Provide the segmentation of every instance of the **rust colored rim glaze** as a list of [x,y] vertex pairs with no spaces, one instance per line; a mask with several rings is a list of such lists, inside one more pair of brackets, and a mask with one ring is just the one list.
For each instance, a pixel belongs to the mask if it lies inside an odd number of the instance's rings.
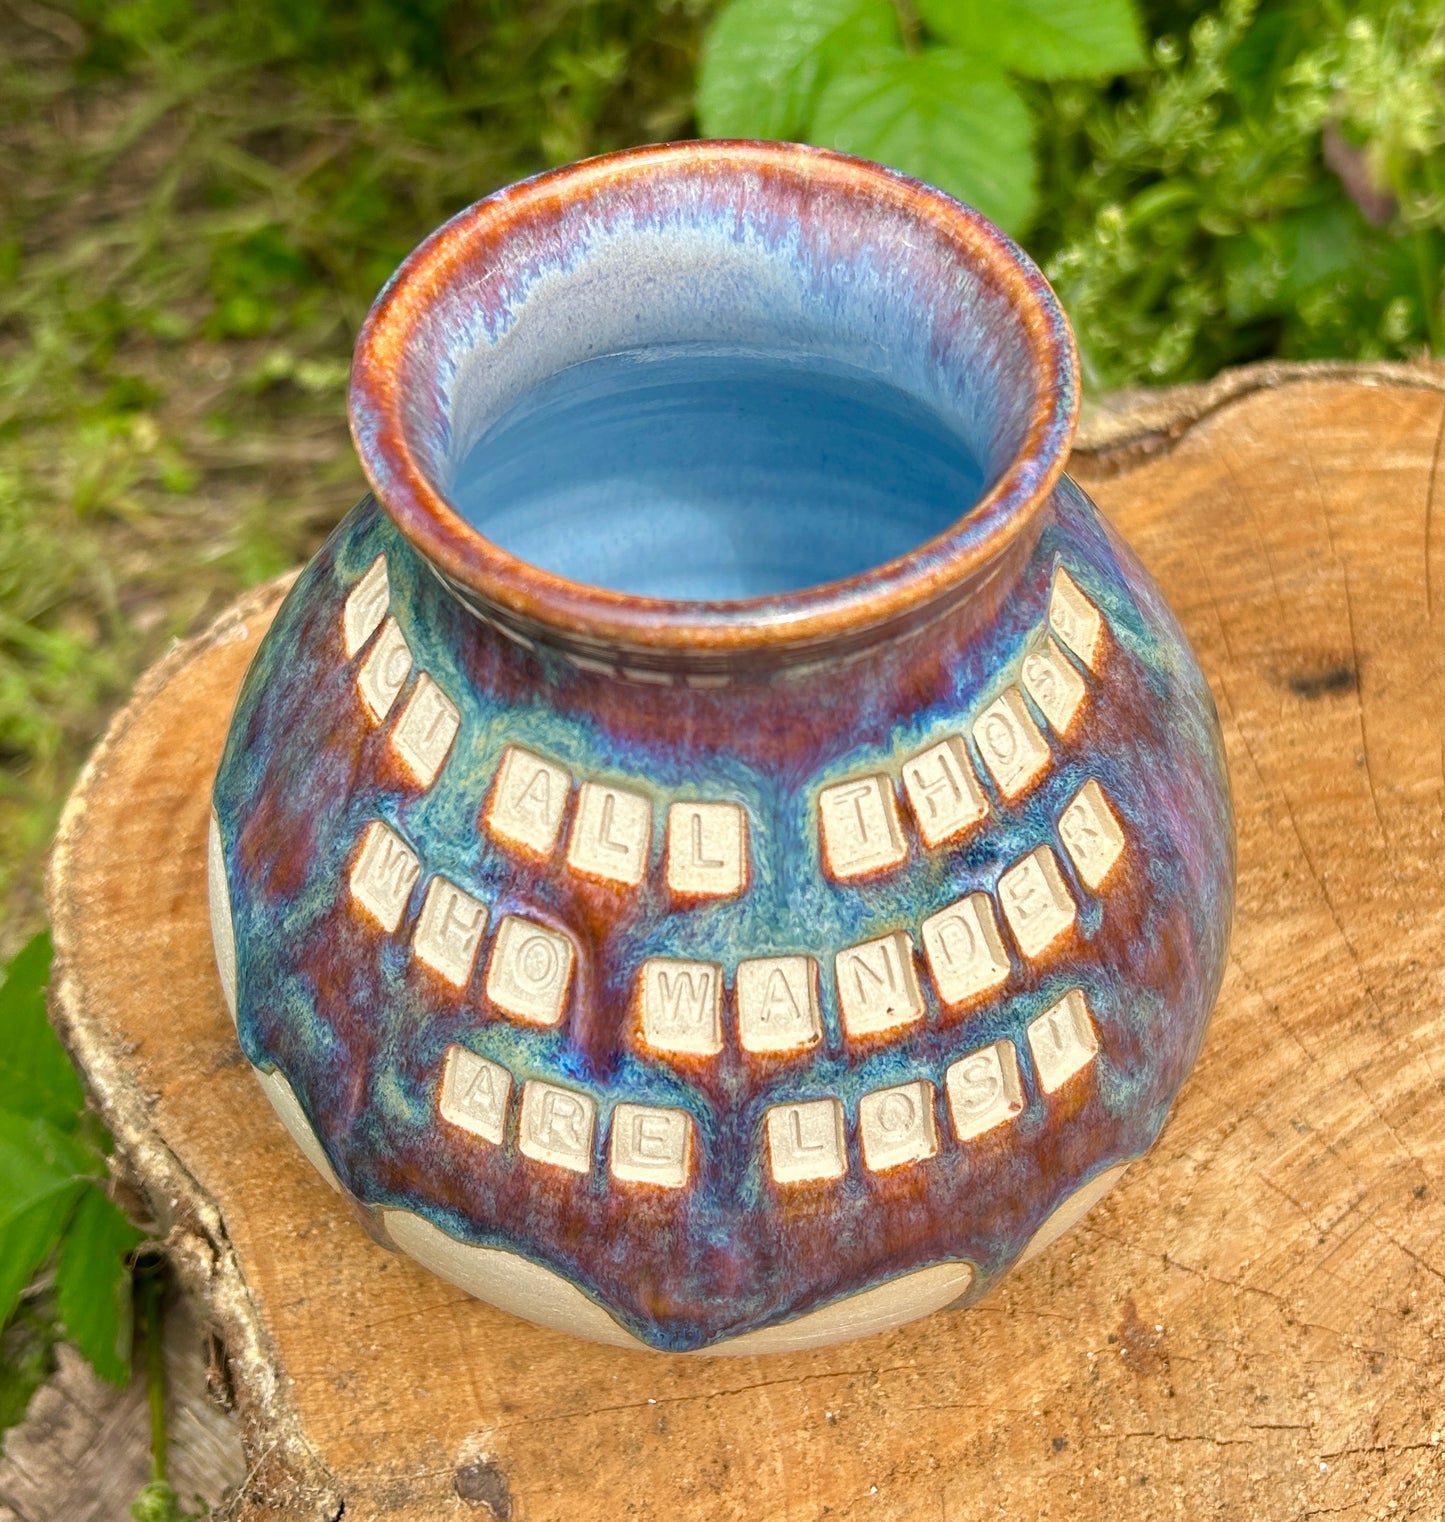
[[[416,248],[378,297],[359,335],[351,372],[349,408],[353,439],[372,490],[405,537],[475,609],[505,625],[573,649],[631,656],[656,666],[784,663],[837,646],[853,648],[914,628],[950,609],[1032,542],[1029,532],[1064,468],[1079,408],[1078,360],[1071,329],[1046,278],[1017,244],[979,213],[924,183],[864,160],[800,144],[699,140],[639,148],[587,160],[504,188],[457,215]],[[1003,297],[1021,327],[1030,372],[1015,379],[1035,396],[1022,445],[989,488],[949,528],[905,554],[853,576],[779,595],[720,601],[642,598],[554,575],[504,551],[457,513],[419,463],[408,439],[400,363],[427,316],[432,297],[485,268],[488,254],[520,232],[544,227],[562,209],[644,185],[651,175],[695,174],[700,184],[731,174],[865,196],[946,238],[958,251],[958,259]]]

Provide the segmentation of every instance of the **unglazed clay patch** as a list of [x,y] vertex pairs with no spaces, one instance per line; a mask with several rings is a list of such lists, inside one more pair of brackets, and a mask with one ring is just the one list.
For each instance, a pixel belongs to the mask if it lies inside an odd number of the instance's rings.
[[1020,1266],[1036,1257],[1082,1220],[1086,1214],[1108,1194],[1122,1178],[1131,1163],[1126,1162],[1110,1166],[1064,1199],[1047,1218],[1034,1235],[1017,1261]]
[[208,831],[208,901],[214,951],[224,999],[233,1021],[237,1020],[237,981],[236,950],[230,898],[219,822],[213,809],[210,815]]
[[904,762],[902,769],[904,788],[922,840],[927,847],[935,847],[964,835],[987,815],[988,805],[974,772],[962,736],[952,736],[917,753]]
[[961,1143],[981,1135],[1019,1115],[1025,1106],[1017,1055],[1012,1042],[1002,1039],[949,1065],[946,1076],[946,1089],[954,1134]]
[[487,830],[497,840],[545,859],[554,851],[573,779],[566,770],[519,746],[509,746],[503,756],[484,817]]
[[423,672],[391,735],[391,743],[418,782],[425,788],[433,783],[451,748],[459,727],[459,714],[456,706],[429,675]]
[[760,1054],[786,1054],[805,1050],[821,1040],[822,1029],[818,998],[817,966],[812,958],[800,955],[748,959],[739,963],[736,976],[736,995],[740,1043],[745,1051]]
[[597,1106],[588,1094],[533,1078],[523,1086],[518,1137],[519,1148],[525,1156],[557,1168],[585,1174],[591,1171]]
[[1011,800],[1026,791],[1047,769],[1050,754],[1042,733],[1030,715],[1018,690],[1010,687],[985,709],[973,725],[973,736],[985,763],[1001,794]]
[[511,1075],[505,1067],[481,1057],[458,1044],[447,1050],[440,1101],[440,1112],[445,1120],[495,1145],[501,1145],[504,1140],[508,1105],[512,1082]]
[[980,892],[969,895],[926,919],[920,929],[929,972],[944,1004],[957,1007],[998,988],[1008,979],[1010,967],[988,895]]
[[766,1126],[772,1178],[779,1184],[826,1181],[842,1177],[847,1169],[842,1106],[836,1099],[826,1098],[775,1106],[767,1111]]
[[860,1099],[858,1124],[864,1165],[872,1171],[878,1172],[925,1160],[935,1155],[938,1149],[938,1139],[933,1107],[934,1087],[924,1079],[867,1093]]
[[864,876],[902,864],[907,855],[892,784],[887,775],[871,775],[823,788],[818,801],[824,865],[831,876],[841,881]]
[[1046,844],[1037,848],[1000,876],[998,891],[1006,920],[1021,950],[1030,958],[1037,959],[1074,924],[1076,910],[1054,854]]
[[1083,993],[1075,988],[1029,1024],[1027,1030],[1029,1046],[1045,1093],[1055,1093],[1072,1077],[1091,1063],[1098,1050],[1097,1036]]
[[268,1072],[253,1067],[253,1072],[268,1100],[287,1131],[316,1171],[337,1193],[344,1193],[343,1187],[324,1150],[294,1090],[279,1069]]
[[375,631],[385,616],[389,605],[390,593],[386,557],[382,554],[377,556],[346,598],[343,610],[343,650],[348,661],[355,656]]
[[639,886],[646,870],[651,837],[652,807],[647,796],[591,781],[583,783],[568,849],[567,862],[578,873],[631,887]]
[[1104,622],[1101,614],[1061,565],[1054,576],[1049,605],[1049,620],[1053,633],[1091,670],[1097,670],[1103,644]]
[[612,1176],[620,1181],[650,1184],[672,1189],[683,1188],[689,1179],[692,1125],[688,1114],[680,1109],[624,1104],[616,1105],[612,1115],[609,1163]]
[[660,1051],[697,1056],[714,1056],[722,1048],[721,1002],[722,970],[716,964],[656,958],[644,962],[641,972],[642,1034],[648,1045]]
[[477,953],[488,918],[487,907],[442,876],[437,876],[431,881],[413,939],[413,952],[418,959],[458,988],[465,987],[471,977]]
[[380,634],[357,672],[358,690],[368,710],[377,722],[384,720],[406,683],[412,667],[411,651],[394,618],[387,618]]
[[924,1006],[913,964],[912,944],[906,932],[901,931],[845,949],[835,957],[835,976],[844,1031],[851,1037],[873,1035],[913,1023],[922,1017]]
[[1090,779],[1065,808],[1059,819],[1059,833],[1080,877],[1089,888],[1096,891],[1102,887],[1124,850],[1125,840],[1123,829],[1097,781]]
[[509,915],[502,919],[488,962],[486,993],[488,1000],[505,1013],[534,1024],[555,1025],[562,1019],[574,958],[572,943],[568,938],[519,916]]
[[1027,654],[1022,663],[1021,678],[1024,689],[1042,713],[1052,729],[1060,735],[1066,734],[1087,695],[1083,680],[1052,639],[1047,639],[1042,647]]
[[674,893],[699,897],[731,897],[742,892],[747,882],[747,815],[741,804],[725,802],[676,802],[669,807],[666,844],[666,877],[668,886]]
[[381,821],[373,821],[368,827],[350,875],[350,889],[353,898],[367,910],[386,932],[394,932],[398,927],[420,872],[420,860],[406,843]]

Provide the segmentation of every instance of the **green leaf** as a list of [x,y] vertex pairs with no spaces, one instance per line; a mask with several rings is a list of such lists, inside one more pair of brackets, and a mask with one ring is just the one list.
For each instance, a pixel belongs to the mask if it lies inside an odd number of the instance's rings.
[[10,1222],[37,1203],[82,1178],[104,1176],[104,1158],[47,1121],[0,1111],[0,1233],[10,1230]]
[[932,32],[976,57],[996,60],[1001,66],[1027,77],[1052,80],[1108,76],[1147,66],[1142,32],[1132,0],[919,0],[919,13]]
[[98,1187],[86,1190],[61,1247],[56,1278],[57,1304],[66,1335],[103,1378],[118,1386],[129,1380],[133,1321],[129,1256],[145,1238]]
[[1017,92],[1001,74],[953,49],[936,48],[912,55],[893,48],[860,55],[831,78],[819,96],[812,136],[821,144],[874,159],[926,181],[971,204],[1007,230],[1016,231],[1026,224],[1036,204],[1031,115]]
[[0,1108],[16,1114],[44,1118],[65,1129],[72,1130],[85,1106],[84,1088],[47,1019],[45,996],[52,958],[50,937],[43,933],[32,939],[12,960],[0,990]]
[[697,107],[700,126],[707,136],[788,139],[805,135],[819,89],[832,63],[858,52],[895,45],[899,37],[897,14],[889,0],[733,0],[714,19],[703,43],[699,64]]
[[72,1183],[42,1196],[10,1218],[0,1232],[0,1325],[4,1324],[14,1312],[23,1291],[51,1255],[60,1241],[82,1185]]

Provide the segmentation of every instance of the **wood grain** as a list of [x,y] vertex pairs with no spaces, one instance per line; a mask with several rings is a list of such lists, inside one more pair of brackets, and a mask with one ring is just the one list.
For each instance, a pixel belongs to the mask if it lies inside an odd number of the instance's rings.
[[648,1355],[583,1344],[493,1312],[373,1244],[301,1158],[266,1105],[237,1048],[212,967],[203,894],[207,793],[236,686],[280,593],[263,590],[150,674],[95,756],[70,802],[50,885],[60,965],[55,1012],[138,1176],[169,1223],[177,1258],[227,1335],[254,1471],[235,1512],[240,1517],[435,1519],[832,1519],[1368,1517],[1445,1516],[1445,475],[1445,394],[1439,369],[1298,378],[1276,368],[1264,382],[1120,427],[1074,467],[1159,579],[1195,643],[1220,704],[1240,823],[1240,901],[1230,970],[1202,1057],[1157,1148],[1089,1219],[980,1306],[842,1348],[752,1360]]

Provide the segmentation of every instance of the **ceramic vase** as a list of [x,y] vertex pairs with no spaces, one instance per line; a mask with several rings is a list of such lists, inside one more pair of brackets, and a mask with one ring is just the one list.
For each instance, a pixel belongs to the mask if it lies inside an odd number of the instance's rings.
[[[1082,1215],[1152,1145],[1198,1052],[1224,967],[1233,895],[1233,829],[1215,708],[1182,632],[1143,568],[1063,470],[1077,414],[1078,368],[1066,319],[1038,269],[983,217],[925,185],[851,158],[789,145],[684,142],[597,159],[505,189],[463,212],[417,248],[379,298],[359,339],[350,390],[353,437],[372,489],[299,576],[246,676],[215,785],[209,882],[218,966],[242,1047],[295,1140],[377,1237],[508,1312],[606,1343],[749,1354],[832,1342],[976,1299]],[[561,524],[529,508],[517,520],[570,574],[526,559],[456,505],[465,463],[537,389],[607,355],[697,344],[856,371],[919,407],[977,463],[978,482],[935,523],[899,489],[900,552],[870,560],[882,515],[848,496],[892,443],[825,428],[795,520],[775,489],[762,513],[743,488],[708,519],[581,509]],[[585,407],[520,462],[521,478],[569,463],[584,486],[612,470],[617,428]],[[750,596],[692,596],[735,549],[746,594],[750,549],[781,546],[799,563]],[[749,464],[722,416],[684,441],[713,481]]]

